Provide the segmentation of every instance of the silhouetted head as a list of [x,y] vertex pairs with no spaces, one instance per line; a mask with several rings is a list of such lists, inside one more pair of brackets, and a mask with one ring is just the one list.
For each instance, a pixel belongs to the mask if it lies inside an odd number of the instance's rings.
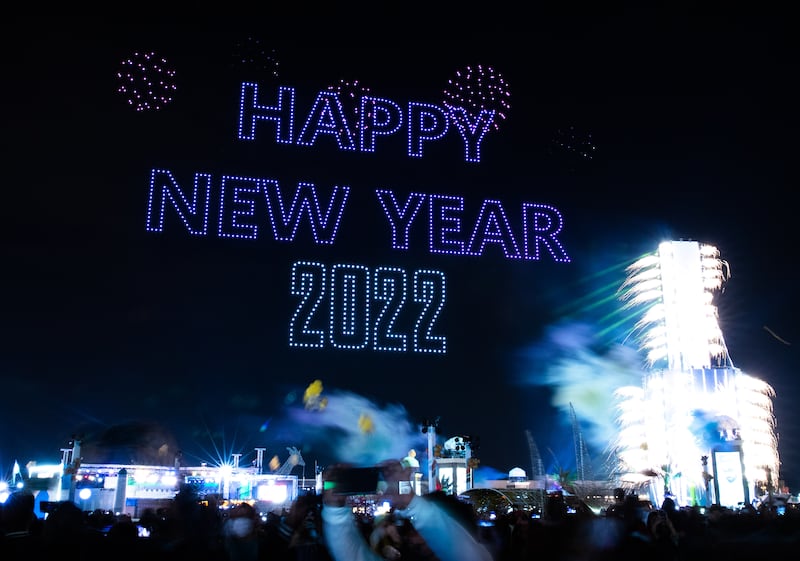
[[30,491],[24,490],[14,491],[7,499],[2,510],[2,522],[1,526],[5,532],[15,532],[28,530],[32,522],[36,517],[34,512],[35,502],[35,497]]
[[661,509],[667,512],[675,511],[676,510],[676,506],[675,502],[672,498],[668,497],[667,497],[663,500],[662,504]]

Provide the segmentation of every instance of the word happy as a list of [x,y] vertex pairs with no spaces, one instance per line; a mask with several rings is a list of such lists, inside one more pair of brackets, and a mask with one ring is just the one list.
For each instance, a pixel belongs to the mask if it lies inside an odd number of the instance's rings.
[[[411,228],[419,219],[423,207],[427,208],[427,234],[430,253],[466,256],[483,256],[488,247],[499,247],[506,259],[539,261],[546,254],[556,262],[569,262],[570,258],[558,239],[563,223],[561,214],[552,206],[533,203],[521,203],[517,228],[513,227],[501,201],[488,199],[482,202],[474,221],[466,223],[464,198],[458,196],[434,194],[411,193],[404,197],[390,190],[375,189],[376,207],[382,211],[389,233],[389,247],[394,250],[411,250]],[[286,194],[275,179],[234,176],[222,176],[219,182],[219,201],[216,234],[221,238],[258,239],[262,234],[262,221],[274,240],[280,242],[293,242],[302,228],[310,230],[317,245],[334,245],[349,199],[349,186],[334,186],[326,198],[313,183],[301,182]],[[196,173],[191,191],[181,187],[169,170],[153,169],[151,173],[146,225],[148,232],[163,232],[168,209],[176,214],[189,234],[206,237],[210,231],[209,219],[213,179],[210,174]],[[266,219],[258,215],[258,208],[266,207]]]
[[[261,122],[271,122],[274,126],[275,141],[281,144],[295,144],[301,146],[314,146],[320,135],[330,136],[334,138],[340,150],[347,151],[375,152],[379,138],[395,134],[404,127],[408,145],[407,152],[410,157],[422,158],[425,143],[442,139],[448,131],[451,123],[455,125],[464,145],[466,162],[480,162],[480,146],[494,119],[495,111],[483,109],[474,118],[462,107],[445,108],[429,103],[409,102],[405,108],[390,99],[364,95],[360,99],[357,127],[350,123],[338,93],[334,91],[320,91],[307,114],[304,123],[295,138],[295,89],[281,85],[272,104],[266,103],[259,96],[257,83],[242,83],[240,101],[238,139],[250,141],[255,140]],[[353,134],[354,130],[360,131],[356,139]]]

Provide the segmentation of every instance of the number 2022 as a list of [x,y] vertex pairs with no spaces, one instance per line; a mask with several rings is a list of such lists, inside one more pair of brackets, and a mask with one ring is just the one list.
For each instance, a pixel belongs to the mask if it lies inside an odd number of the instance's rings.
[[289,343],[290,347],[323,348],[328,345],[334,348],[359,350],[371,348],[376,351],[428,353],[446,353],[447,337],[437,334],[435,329],[446,300],[446,280],[443,272],[425,269],[409,272],[397,267],[379,267],[372,270],[364,265],[342,264],[326,265],[318,262],[300,261],[293,264],[291,271],[291,293],[299,299],[289,323]]

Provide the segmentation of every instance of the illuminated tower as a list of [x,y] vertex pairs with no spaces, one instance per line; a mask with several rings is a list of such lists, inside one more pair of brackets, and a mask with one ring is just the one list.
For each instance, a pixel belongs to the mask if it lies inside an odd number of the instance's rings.
[[[721,260],[715,247],[691,241],[662,242],[656,253],[643,257],[630,266],[620,293],[626,307],[641,309],[642,315],[635,327],[640,348],[646,354],[648,370],[640,386],[620,388],[617,393],[619,408],[619,433],[616,448],[621,471],[630,481],[658,476],[660,485],[652,485],[651,496],[659,503],[667,493],[673,494],[680,504],[708,504],[715,502],[729,507],[747,501],[756,484],[777,482],[779,463],[772,405],[773,389],[767,384],[734,368],[723,339],[713,298],[727,278],[727,263]],[[712,498],[707,484],[705,462],[711,456],[715,478]]]
[[666,368],[673,371],[718,366],[728,358],[717,319],[717,309],[712,303],[714,292],[722,286],[724,265],[716,248],[694,242],[662,242],[656,254],[641,258],[628,268],[629,276],[623,284],[622,297],[631,305],[642,303],[651,304],[635,328],[643,331],[640,342],[651,365],[665,361]]

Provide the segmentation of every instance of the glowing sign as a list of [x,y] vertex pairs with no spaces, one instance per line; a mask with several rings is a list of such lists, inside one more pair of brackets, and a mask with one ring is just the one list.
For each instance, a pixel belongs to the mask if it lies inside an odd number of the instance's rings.
[[[245,82],[241,88],[238,139],[255,141],[262,122],[273,123],[275,141],[282,144],[295,144],[299,146],[314,146],[321,134],[332,137],[341,151],[375,152],[379,137],[395,134],[404,127],[407,138],[407,153],[409,157],[422,158],[425,143],[440,140],[447,134],[452,120],[464,145],[466,161],[480,163],[480,148],[486,134],[492,127],[495,115],[493,110],[482,110],[474,117],[463,107],[444,107],[429,103],[409,102],[405,108],[391,100],[367,95],[362,95],[358,113],[361,117],[357,127],[350,125],[338,91],[320,91],[308,112],[303,125],[297,133],[295,122],[295,88],[283,86],[278,88],[277,94],[265,103],[259,94],[257,84]],[[359,137],[354,139],[353,130],[359,131]]]
[[742,454],[740,450],[733,451],[714,451],[713,460],[716,476],[714,480],[717,494],[717,503],[730,508],[734,508],[746,502],[747,498],[746,490],[747,486],[744,477],[742,462]]
[[258,485],[256,489],[256,500],[275,503],[282,503],[286,501],[290,498],[290,494],[287,485],[270,483],[266,484]]
[[[563,226],[562,216],[557,209],[551,206],[526,202],[522,204],[518,226],[513,227],[502,202],[497,200],[484,200],[474,224],[468,229],[464,228],[465,200],[460,196],[412,193],[403,200],[398,198],[393,191],[378,189],[375,194],[388,226],[390,248],[396,250],[410,250],[409,231],[423,206],[428,206],[428,226],[429,253],[481,257],[489,245],[499,246],[507,259],[540,260],[545,252],[556,262],[570,262],[569,257],[558,238]],[[269,225],[274,241],[293,242],[303,224],[310,229],[316,244],[331,245],[335,243],[350,192],[349,186],[333,186],[327,200],[323,199],[319,189],[313,183],[299,182],[291,197],[285,195],[277,180],[224,175],[220,180],[217,235],[222,238],[258,239],[260,235],[258,208],[266,206]],[[198,236],[208,236],[212,185],[211,174],[196,173],[191,193],[181,187],[169,170],[154,169],[151,173],[150,191],[147,210],[146,229],[152,232],[164,232],[167,211],[176,213],[189,233]]]
[[[313,262],[298,262],[293,265],[291,276],[291,291],[299,300],[289,326],[289,345],[296,347],[322,348],[327,345],[341,349],[364,349],[370,347],[374,350],[426,353],[446,353],[446,337],[436,334],[436,322],[445,302],[446,288],[445,276],[441,271],[420,270],[409,273],[403,269],[391,267],[379,268],[373,271],[359,265],[335,264],[328,273],[324,264]],[[411,321],[404,330],[400,320],[409,307],[413,310]],[[327,328],[312,328],[315,318],[327,315]],[[373,301],[381,304],[374,319],[369,316]]]
[[[288,347],[442,354],[447,353],[447,337],[438,325],[447,301],[447,278],[443,271],[427,268],[414,270],[386,265],[373,267],[350,263],[326,264],[308,260],[295,261],[289,274],[289,291],[296,304],[288,320]],[[313,245],[335,246],[346,216],[359,223],[372,223],[347,210],[351,199],[350,185],[338,183],[325,187],[303,180],[291,186],[270,177],[194,173],[191,187],[167,169],[151,169],[146,216],[146,231],[164,233],[169,221],[192,236],[209,236],[213,230],[218,238],[256,240],[268,237],[281,244],[300,242],[300,232],[310,232]],[[299,124],[296,113],[296,89],[281,85],[272,95],[259,92],[258,83],[242,82],[239,99],[237,141],[254,142],[271,136],[277,144],[312,147],[328,138],[342,151],[376,152],[383,138],[403,131],[407,139],[407,156],[421,159],[426,144],[443,139],[452,124],[462,142],[467,163],[480,163],[480,147],[488,132],[497,130],[496,109],[459,105],[455,96],[444,106],[414,101],[404,105],[362,92],[357,111],[345,110],[338,90],[319,91]],[[385,227],[381,235],[367,234],[370,243],[383,240],[391,253],[413,250],[412,229],[427,237],[427,251],[433,255],[481,257],[492,251],[508,260],[571,262],[559,239],[563,226],[562,214],[553,206],[525,201],[510,213],[502,200],[484,199],[478,206],[457,195],[413,192],[402,194],[395,190],[375,188],[373,209]],[[368,212],[369,206],[359,205],[358,212]]]

